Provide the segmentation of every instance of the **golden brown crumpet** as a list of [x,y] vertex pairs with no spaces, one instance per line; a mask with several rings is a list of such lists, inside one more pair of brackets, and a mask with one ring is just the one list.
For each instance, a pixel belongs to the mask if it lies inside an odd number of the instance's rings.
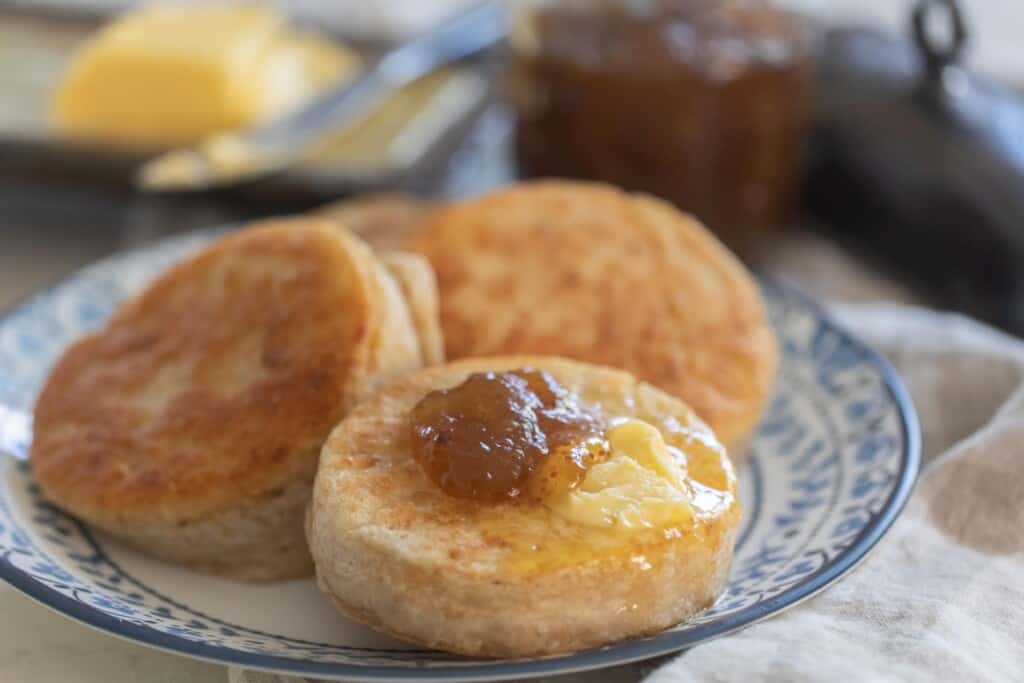
[[352,406],[380,383],[419,366],[420,353],[410,314],[395,282],[363,242],[325,220],[299,219],[263,223],[226,237],[166,272],[138,296],[122,305],[105,328],[72,346],[54,369],[37,403],[32,464],[45,494],[62,507],[144,551],[206,571],[250,579],[269,579],[308,573],[311,568],[301,523],[323,440]]
[[397,194],[377,194],[343,200],[329,204],[318,209],[316,214],[339,222],[345,227],[368,242],[376,250],[401,250],[424,225],[437,208],[436,203],[409,195]]
[[441,317],[448,358],[522,353],[551,354],[622,368],[688,402],[710,424],[724,443],[742,456],[740,447],[755,424],[771,390],[777,363],[776,346],[756,283],[736,258],[693,218],[654,198],[626,193],[600,184],[547,181],[522,184],[439,210],[410,246],[428,257],[437,274],[441,297]]
[[[681,401],[621,371],[548,356],[469,359],[408,374],[353,410],[330,436],[322,453],[306,528],[320,586],[342,612],[377,629],[427,646],[475,656],[516,657],[565,652],[659,631],[691,617],[714,602],[727,576],[740,515],[735,474],[724,449],[690,408]],[[413,408],[434,391],[456,387],[475,373],[519,371],[524,368],[545,371],[586,405],[598,407],[611,421],[641,419],[662,443],[677,450],[669,470],[682,463],[682,481],[653,470],[665,461],[641,463],[622,454],[613,437],[611,458],[593,466],[579,486],[580,497],[486,501],[451,496],[429,477],[413,453],[411,426]],[[605,509],[620,517],[607,525],[600,519]],[[642,448],[648,437],[633,441]]]

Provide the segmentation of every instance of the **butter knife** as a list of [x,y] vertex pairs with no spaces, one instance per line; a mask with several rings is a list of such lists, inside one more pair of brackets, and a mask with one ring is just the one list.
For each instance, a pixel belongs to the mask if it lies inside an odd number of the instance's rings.
[[173,191],[196,190],[229,185],[277,172],[297,162],[313,143],[327,132],[342,129],[357,122],[393,93],[438,70],[499,43],[506,33],[504,3],[500,0],[487,0],[434,29],[389,51],[371,63],[359,77],[327,92],[300,109],[268,124],[246,131],[213,136],[195,147],[170,151],[144,163],[136,175],[136,184],[146,191]]

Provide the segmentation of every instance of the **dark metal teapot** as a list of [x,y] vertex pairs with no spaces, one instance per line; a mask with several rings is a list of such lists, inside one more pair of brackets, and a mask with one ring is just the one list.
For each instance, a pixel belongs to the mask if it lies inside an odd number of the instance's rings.
[[[819,66],[819,81],[805,200],[810,212],[832,227],[841,239],[862,250],[916,286],[936,305],[962,310],[1014,332],[1024,335],[1024,96],[968,72],[959,61],[969,36],[961,11],[953,0],[923,0],[914,7],[911,23],[913,42],[903,42],[862,30],[839,30],[827,35]],[[930,31],[931,21],[944,14],[948,27],[944,41]]]

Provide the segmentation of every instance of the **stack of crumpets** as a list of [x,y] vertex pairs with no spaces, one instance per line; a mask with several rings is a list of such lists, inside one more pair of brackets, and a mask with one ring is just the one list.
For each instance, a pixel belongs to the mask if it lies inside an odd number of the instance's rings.
[[301,527],[322,443],[332,428],[354,405],[392,377],[421,366],[423,359],[417,320],[395,279],[363,242],[325,220],[269,221],[230,235],[168,271],[118,310],[106,327],[72,346],[53,370],[36,406],[32,463],[44,493],[72,513],[147,553],[209,572],[248,579],[274,579],[310,573],[311,566]]

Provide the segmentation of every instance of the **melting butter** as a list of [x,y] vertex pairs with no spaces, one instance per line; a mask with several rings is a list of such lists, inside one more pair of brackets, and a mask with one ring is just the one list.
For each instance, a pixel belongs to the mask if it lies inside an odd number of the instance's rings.
[[692,503],[693,491],[687,480],[686,456],[681,451],[668,445],[657,428],[641,420],[629,419],[609,429],[606,435],[612,455],[606,460],[591,467],[585,478],[576,489],[544,501],[545,505],[554,513],[579,525],[629,533],[642,529],[684,528],[693,524],[695,515]]

